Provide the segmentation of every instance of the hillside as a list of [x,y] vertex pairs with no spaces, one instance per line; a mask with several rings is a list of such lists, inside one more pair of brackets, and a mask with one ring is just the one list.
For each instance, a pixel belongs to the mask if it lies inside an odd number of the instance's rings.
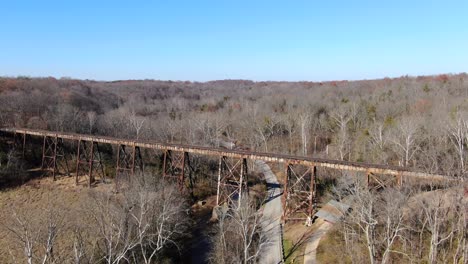
[[[468,74],[458,74],[358,81],[316,82],[257,82],[242,80],[228,80],[199,83],[147,80],[104,82],[85,80],[42,78],[0,78],[0,127],[21,127],[178,143],[219,147],[220,142],[229,141],[244,149],[352,161],[401,166],[414,170],[466,179],[468,128]],[[89,189],[73,185],[73,178],[62,177],[57,183],[48,178],[31,179],[27,169],[40,167],[42,139],[30,140],[25,160],[12,149],[12,137],[0,139],[0,182],[1,222],[5,223],[0,244],[1,262],[28,251],[27,236],[35,241],[34,255],[47,257],[50,261],[72,262],[74,248],[79,247],[90,263],[102,261],[118,262],[125,258],[138,262],[154,254],[146,263],[162,262],[177,263],[190,247],[187,242],[195,223],[189,207],[193,198],[213,200],[219,160],[191,155],[196,188],[194,197],[183,196],[171,185],[160,184],[162,153],[145,149],[146,165],[145,173],[120,193],[105,184]],[[439,188],[447,187],[429,183],[413,184],[407,182],[400,188],[367,188],[364,175],[319,168],[317,182],[318,206],[332,198],[351,203],[353,209],[324,241],[331,248],[319,249],[319,257],[322,261],[349,263],[381,262],[444,263],[450,258],[456,263],[466,262],[466,202],[461,191],[448,203],[423,202],[416,204],[409,217],[405,206],[411,197]],[[263,242],[258,210],[263,204],[264,183],[261,177],[250,177],[251,200],[242,205],[242,210],[230,211],[213,223],[203,223],[209,212],[196,225],[196,233],[205,236],[202,245],[215,241],[224,247],[212,247],[203,253],[214,263],[245,259],[251,254],[253,260]],[[314,233],[301,223],[286,223],[283,245],[287,246],[288,261],[301,260],[307,234]],[[101,149],[106,175],[112,182],[114,175],[115,149],[110,145]],[[160,225],[159,219],[166,219],[164,233],[152,224]],[[48,251],[48,243],[56,245],[61,254]],[[58,229],[54,226],[61,226],[56,239],[46,239]],[[250,230],[253,236],[245,238],[240,230]],[[285,174],[281,171],[278,182],[285,184]],[[276,163],[272,168],[275,172],[285,169]],[[76,165],[76,157],[70,150],[72,163]],[[343,252],[333,258],[329,256],[335,251]],[[252,245],[243,250],[248,241]],[[151,226],[148,230],[139,228]]]
[[0,78],[0,126],[12,126],[108,135],[129,138],[150,138],[155,140],[203,145],[210,145],[221,137],[235,139],[244,146],[254,150],[317,156],[354,161],[360,161],[407,166],[434,173],[457,175],[462,165],[454,139],[453,130],[468,111],[468,75],[459,74],[359,81],[347,81],[316,83],[312,82],[256,82],[241,80],[216,81],[203,83],[144,80],[105,82],[82,80],[43,78]]

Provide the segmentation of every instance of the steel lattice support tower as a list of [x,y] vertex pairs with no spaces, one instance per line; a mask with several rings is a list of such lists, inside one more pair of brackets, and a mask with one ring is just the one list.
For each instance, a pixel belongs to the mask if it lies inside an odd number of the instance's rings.
[[232,204],[237,200],[240,204],[241,195],[248,195],[248,188],[247,184],[248,178],[248,172],[247,159],[245,158],[237,159],[229,158],[225,156],[221,156],[219,162],[219,166],[217,186],[217,198],[216,203],[219,207],[219,205],[225,202]]
[[317,166],[307,166],[295,165],[287,163],[285,166],[285,173],[286,177],[282,199],[284,211],[283,212],[283,221],[285,222],[289,220],[298,221],[304,221],[309,225],[311,224],[316,207],[316,190]]
[[130,182],[136,171],[143,172],[143,161],[140,148],[134,145],[129,148],[125,145],[120,144],[117,148],[116,169],[115,181],[117,186],[117,181],[122,179],[126,179]]
[[191,168],[190,159],[188,152],[173,151],[169,150],[165,150],[163,158],[163,179],[172,181],[177,183],[180,191],[182,192],[189,191],[192,196],[193,194],[193,184],[192,173],[193,169]]
[[91,141],[85,141],[80,139],[78,142],[77,153],[76,176],[75,174],[77,186],[79,182],[80,173],[82,173],[88,177],[88,185],[91,186],[95,181],[97,175],[103,182],[105,179],[104,167],[102,163],[101,155],[99,151],[99,146],[97,142]]
[[14,138],[13,151],[17,153],[20,148],[21,150],[21,156],[24,160],[25,157],[26,141],[27,134],[25,133],[16,133],[15,131],[14,136]]
[[[56,180],[56,174],[59,172],[58,169],[59,166],[64,170],[66,175],[70,175],[69,170],[68,161],[64,149],[63,139],[56,137],[58,136],[52,137],[44,136],[43,140],[42,157],[42,162],[41,169],[46,170],[52,170],[53,179]],[[23,141],[24,143],[25,138],[24,136]]]

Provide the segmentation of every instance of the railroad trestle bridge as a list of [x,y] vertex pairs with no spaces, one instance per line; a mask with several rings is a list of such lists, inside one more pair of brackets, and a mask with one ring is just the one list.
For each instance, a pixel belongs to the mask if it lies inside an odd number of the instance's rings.
[[99,178],[104,182],[106,177],[99,147],[106,144],[117,147],[115,171],[115,184],[122,177],[133,177],[137,171],[142,171],[144,166],[141,149],[151,149],[163,151],[162,177],[176,181],[182,192],[193,189],[192,172],[189,156],[193,154],[210,156],[219,158],[216,190],[217,196],[217,205],[227,202],[232,202],[248,192],[248,161],[262,160],[266,162],[283,164],[286,177],[283,183],[282,201],[283,205],[283,220],[310,220],[315,212],[317,193],[317,168],[321,167],[343,171],[360,172],[365,173],[367,184],[376,188],[392,185],[402,186],[407,179],[420,179],[424,181],[443,181],[450,178],[446,176],[417,172],[401,167],[308,157],[269,153],[256,152],[247,150],[230,149],[158,142],[146,140],[132,140],[102,136],[17,128],[1,128],[0,132],[13,137],[16,149],[24,158],[28,138],[42,139],[42,157],[41,168],[50,171],[55,179],[60,170],[70,175],[69,165],[64,146],[64,141],[71,141],[76,143],[76,167],[75,175],[77,184],[80,177],[85,176],[90,187]]

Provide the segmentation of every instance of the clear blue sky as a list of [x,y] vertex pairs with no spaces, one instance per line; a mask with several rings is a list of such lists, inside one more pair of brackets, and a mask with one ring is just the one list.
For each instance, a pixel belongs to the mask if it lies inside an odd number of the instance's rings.
[[445,73],[468,72],[468,1],[413,1],[409,0],[377,1],[253,1],[235,0],[229,1],[120,1],[80,0],[42,1],[2,0],[0,7],[0,76],[15,76],[20,75],[86,78],[101,80],[134,79],[210,80],[217,79],[289,80],[319,81],[341,79],[357,79]]

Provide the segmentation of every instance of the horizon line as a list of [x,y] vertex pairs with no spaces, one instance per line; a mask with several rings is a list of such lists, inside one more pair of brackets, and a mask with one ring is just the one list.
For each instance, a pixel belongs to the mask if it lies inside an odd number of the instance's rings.
[[13,75],[1,75],[0,78],[3,79],[46,79],[51,78],[57,80],[74,80],[96,82],[106,82],[111,83],[111,82],[146,81],[175,82],[203,83],[207,83],[221,81],[247,81],[256,83],[260,83],[264,82],[269,83],[320,83],[343,82],[375,81],[380,80],[391,79],[410,78],[433,77],[441,76],[445,75],[449,76],[464,75],[468,75],[467,71],[457,72],[458,73],[450,72],[427,74],[415,75],[409,74],[405,74],[397,76],[389,76],[372,78],[350,79],[340,79],[318,80],[261,80],[238,78],[215,79],[199,81],[195,80],[169,79],[156,79],[152,78],[128,79],[97,79],[83,78],[68,76],[60,76],[60,77],[51,75],[47,76],[39,76],[23,75],[19,74],[15,76]]

